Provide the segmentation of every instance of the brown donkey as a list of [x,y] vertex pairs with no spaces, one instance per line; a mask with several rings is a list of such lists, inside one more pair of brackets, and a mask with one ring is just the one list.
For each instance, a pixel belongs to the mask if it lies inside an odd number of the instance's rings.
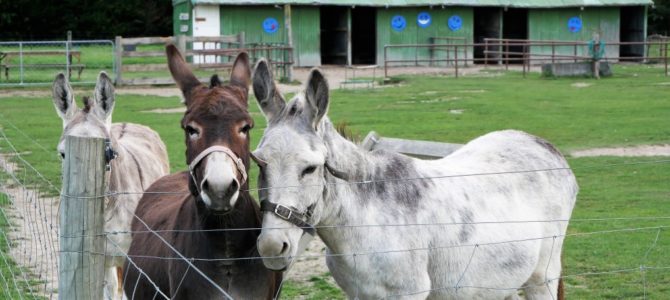
[[183,94],[187,108],[181,124],[185,132],[186,155],[189,171],[168,175],[160,179],[147,189],[136,210],[136,219],[132,222],[133,237],[125,266],[127,271],[124,289],[128,299],[151,299],[160,292],[173,299],[272,299],[277,295],[282,274],[267,270],[259,258],[256,243],[260,229],[246,230],[261,227],[259,207],[248,191],[247,172],[249,165],[249,131],[254,124],[248,110],[248,87],[250,83],[250,71],[248,57],[245,53],[239,55],[234,64],[229,85],[222,85],[217,76],[213,76],[209,87],[201,84],[192,72],[175,46],[169,44],[166,49],[170,72]]

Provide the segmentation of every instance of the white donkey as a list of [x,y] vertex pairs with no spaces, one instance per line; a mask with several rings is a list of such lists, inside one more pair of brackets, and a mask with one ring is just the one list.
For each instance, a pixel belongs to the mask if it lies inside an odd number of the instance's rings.
[[111,118],[115,102],[114,87],[106,73],[101,72],[98,77],[93,99],[84,98],[84,109],[78,109],[75,102],[73,90],[62,73],[56,76],[53,86],[53,102],[57,112],[63,121],[63,132],[57,148],[61,156],[65,155],[64,137],[68,135],[86,137],[96,137],[108,139],[117,156],[110,161],[111,170],[108,174],[108,190],[114,192],[136,192],[131,194],[106,197],[104,210],[105,232],[127,232],[108,235],[110,241],[106,242],[106,252],[105,299],[122,299],[122,267],[125,260],[123,253],[127,252],[131,242],[130,227],[137,204],[144,190],[157,179],[169,173],[169,163],[166,147],[156,132],[145,126],[129,123],[112,123]]
[[439,160],[420,160],[385,151],[366,152],[338,134],[326,115],[329,103],[328,84],[319,70],[312,70],[305,91],[286,104],[277,90],[266,62],[259,61],[253,77],[253,88],[260,107],[268,121],[268,126],[253,156],[261,168],[260,180],[264,228],[258,240],[258,248],[268,268],[278,270],[286,269],[300,252],[303,236],[315,231],[328,247],[327,264],[334,278],[350,298],[371,299],[389,298],[422,299],[516,299],[518,289],[523,289],[527,299],[560,299],[561,248],[578,190],[575,178],[563,156],[549,142],[522,132],[509,130],[490,133],[472,141],[454,153]]

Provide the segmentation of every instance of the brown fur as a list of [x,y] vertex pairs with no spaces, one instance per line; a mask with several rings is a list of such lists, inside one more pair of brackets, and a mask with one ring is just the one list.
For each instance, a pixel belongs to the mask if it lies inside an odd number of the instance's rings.
[[[231,228],[260,228],[260,215],[256,203],[247,192],[229,216],[208,215],[201,201],[197,201],[189,192],[188,185],[190,178],[187,171],[163,177],[150,187],[138,206],[137,215],[153,229],[157,231],[185,257],[200,259],[246,258],[259,256],[255,246],[260,230],[246,231],[217,231],[203,232],[202,229]],[[157,284],[161,291],[174,299],[218,299],[223,297],[211,284],[194,271],[190,269],[187,274],[188,265],[152,233],[146,232],[147,228],[136,220],[132,226],[132,230],[145,232],[133,234],[133,241],[129,253],[130,258]],[[225,290],[229,292],[232,285],[247,285],[250,292],[255,290],[264,294],[259,298],[271,299],[277,291],[282,275],[265,269],[260,259],[252,260],[237,260],[228,265],[218,262],[194,260],[193,264],[216,282]],[[138,279],[139,274],[133,266],[126,263],[127,274],[124,288],[129,299],[152,299],[155,293],[153,286],[143,277]],[[260,299],[249,294],[231,295],[236,299]],[[190,232],[159,232],[162,230],[186,230]],[[147,256],[173,258],[172,260],[140,257]],[[175,194],[150,194],[154,192],[175,192]]]
[[[270,271],[265,268],[256,249],[256,241],[261,230],[235,230],[233,229],[261,228],[261,217],[258,205],[248,192],[248,182],[241,185],[238,199],[232,212],[222,215],[211,213],[199,198],[194,179],[186,171],[162,177],[147,189],[136,210],[137,217],[145,222],[151,230],[155,230],[186,258],[193,258],[192,263],[235,299],[272,299],[278,292],[282,278],[280,273]],[[181,123],[183,129],[196,123],[201,136],[193,141],[185,131],[186,160],[189,164],[197,155],[210,146],[219,145],[226,146],[242,159],[248,171],[249,165],[249,138],[239,134],[245,124],[250,126],[252,121],[247,109],[249,75],[247,55],[241,55],[235,65],[241,60],[246,68],[234,67],[230,85],[208,87],[194,81],[194,77],[174,47],[168,46],[168,64],[175,80],[183,92],[187,109]],[[132,224],[133,238],[128,254],[131,260],[153,280],[161,291],[173,299],[224,299],[223,295],[168,247],[139,220],[135,219]],[[152,299],[156,292],[152,284],[130,263],[126,262],[127,277],[124,281],[124,289],[129,299]],[[195,178],[203,178],[202,173],[206,167],[205,160],[194,169]]]

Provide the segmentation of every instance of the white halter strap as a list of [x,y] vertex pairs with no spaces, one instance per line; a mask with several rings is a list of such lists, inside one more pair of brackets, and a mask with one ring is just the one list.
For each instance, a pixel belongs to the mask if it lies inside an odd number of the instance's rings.
[[200,161],[210,154],[214,152],[220,152],[224,153],[230,157],[235,163],[238,170],[242,177],[242,182],[239,184],[241,185],[245,183],[247,179],[247,175],[243,161],[231,150],[229,148],[222,146],[216,145],[208,148],[203,151],[194,158],[189,165],[189,170],[195,181],[195,177],[193,171]]

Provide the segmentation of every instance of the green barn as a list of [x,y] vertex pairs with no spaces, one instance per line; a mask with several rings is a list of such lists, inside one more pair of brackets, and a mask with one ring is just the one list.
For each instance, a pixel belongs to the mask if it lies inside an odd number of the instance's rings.
[[[605,42],[645,41],[647,34],[647,11],[653,4],[652,0],[411,0],[372,0],[366,1],[344,0],[173,0],[174,35],[206,36],[229,35],[245,32],[246,43],[265,43],[290,45],[294,48],[293,57],[296,66],[316,66],[324,64],[382,64],[384,59],[384,45],[399,44],[428,44],[435,38],[458,38],[453,40],[480,43],[485,38],[507,38],[511,39],[589,41],[596,31]],[[608,46],[605,54],[609,56],[644,56],[644,46]],[[428,50],[418,50],[406,48],[393,51],[389,58],[400,59],[412,59],[425,54]],[[467,51],[468,57],[483,57],[483,47]],[[551,52],[550,47],[532,48],[533,54]],[[558,53],[573,54],[573,49],[557,48]]]

